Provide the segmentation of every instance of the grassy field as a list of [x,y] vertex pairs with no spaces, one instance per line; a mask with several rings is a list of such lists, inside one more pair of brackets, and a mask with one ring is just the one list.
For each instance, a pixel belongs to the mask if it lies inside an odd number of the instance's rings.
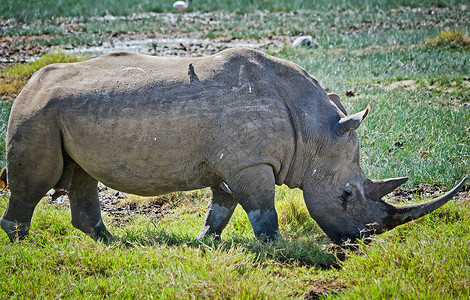
[[[459,199],[423,218],[376,237],[372,244],[349,250],[334,247],[307,213],[301,191],[277,186],[276,202],[283,239],[266,245],[255,240],[245,213],[238,207],[220,242],[211,241],[199,242],[194,239],[203,223],[209,196],[208,190],[180,193],[168,214],[158,219],[139,214],[123,226],[114,222],[113,216],[104,214],[105,222],[118,239],[110,245],[96,243],[71,226],[67,204],[52,204],[45,198],[38,206],[33,218],[30,239],[12,245],[5,234],[0,234],[0,299],[51,298],[232,298],[253,299],[316,298],[321,297],[355,299],[470,299],[470,198],[467,190]],[[340,94],[348,112],[358,111],[370,104],[371,112],[360,128],[361,164],[367,176],[374,178],[409,176],[408,191],[418,187],[448,189],[458,180],[470,174],[470,84],[469,7],[466,1],[283,1],[216,1],[194,0],[192,10],[205,12],[215,20],[212,25],[194,22],[184,26],[149,17],[102,20],[98,18],[107,14],[126,16],[133,13],[163,12],[172,11],[171,1],[128,1],[124,4],[109,0],[96,2],[46,1],[8,1],[0,7],[0,20],[14,18],[22,26],[6,26],[0,37],[23,37],[11,40],[12,45],[95,45],[107,40],[110,33],[183,35],[197,33],[206,38],[267,38],[278,35],[293,36],[301,34],[312,34],[320,45],[316,48],[270,47],[268,53],[297,62],[317,79],[326,90]],[[62,53],[53,53],[34,63],[10,66],[0,71],[0,154],[4,166],[4,140],[11,101],[34,70],[54,61],[75,61],[80,58]],[[82,30],[66,31],[60,24],[77,16]],[[4,193],[0,201],[0,212],[6,208],[9,193]],[[426,201],[429,196],[415,194],[412,202]],[[41,39],[39,35],[48,35],[51,39]]]
[[[0,10],[0,15],[9,18],[15,18],[23,21],[32,22],[39,20],[46,20],[52,17],[60,16],[65,17],[82,17],[86,18],[107,15],[122,16],[134,13],[149,12],[161,12],[174,11],[172,5],[174,1],[158,0],[131,0],[118,4],[113,0],[106,0],[96,1],[86,0],[78,2],[67,0],[54,1],[50,0],[31,1],[25,0],[4,0]],[[188,10],[209,11],[223,10],[240,13],[252,13],[261,10],[272,12],[288,12],[302,10],[329,12],[337,13],[346,10],[370,10],[384,13],[391,9],[401,7],[457,7],[468,3],[464,0],[452,0],[448,1],[438,0],[401,0],[397,1],[377,0],[351,1],[335,0],[331,1],[323,0],[314,1],[294,0],[265,0],[261,1],[251,0],[219,1],[201,0],[194,0]]]

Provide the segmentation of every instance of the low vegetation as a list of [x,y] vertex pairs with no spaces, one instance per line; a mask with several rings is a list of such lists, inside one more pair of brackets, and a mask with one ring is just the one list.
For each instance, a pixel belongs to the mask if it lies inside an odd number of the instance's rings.
[[426,38],[426,44],[433,46],[440,46],[458,48],[462,47],[467,49],[470,45],[470,37],[461,31],[457,30],[458,31],[444,31],[439,33],[436,37],[432,38]]
[[[31,236],[23,242],[11,244],[5,234],[0,233],[0,298],[16,299],[33,298],[261,298],[280,299],[287,298],[408,299],[425,298],[470,299],[470,200],[468,189],[452,202],[430,215],[374,238],[373,243],[352,249],[341,249],[333,246],[315,222],[309,217],[300,191],[281,186],[276,188],[276,205],[279,215],[282,239],[268,245],[255,240],[246,214],[238,207],[220,241],[207,240],[200,242],[193,239],[203,224],[210,194],[208,190],[180,193],[164,198],[143,199],[132,195],[118,200],[124,205],[138,205],[156,202],[172,207],[159,217],[142,214],[129,215],[124,222],[117,222],[114,214],[104,212],[104,221],[118,239],[109,245],[96,243],[71,226],[67,199],[63,203],[51,202],[47,196],[39,203],[32,221]],[[464,1],[404,1],[394,2],[379,0],[343,2],[303,1],[193,1],[193,10],[209,11],[218,21],[209,31],[197,26],[178,29],[172,24],[148,18],[104,21],[95,18],[108,14],[125,16],[135,12],[141,13],[171,11],[171,1],[128,1],[124,4],[111,0],[90,5],[87,1],[82,3],[39,1],[8,1],[0,9],[0,19],[17,18],[11,23],[24,22],[21,27],[6,27],[0,36],[24,36],[32,34],[55,36],[50,44],[71,44],[65,40],[73,35],[77,44],[103,41],[114,32],[140,34],[153,27],[169,35],[199,32],[209,38],[228,37],[235,24],[249,24],[240,29],[237,38],[268,38],[273,34],[292,35],[312,33],[320,45],[316,48],[270,47],[268,53],[299,63],[329,91],[339,93],[348,111],[358,111],[370,104],[371,112],[360,128],[361,164],[367,176],[374,178],[410,176],[405,188],[388,201],[420,202],[450,187],[458,180],[470,174],[470,58],[467,15],[469,9]],[[54,62],[74,62],[83,59],[63,52],[53,52],[33,62],[9,66],[0,71],[0,164],[5,165],[5,134],[11,103],[32,74],[41,67]],[[59,17],[81,16],[79,22],[85,29],[73,34],[61,28]],[[5,210],[9,194],[5,191],[0,198],[0,212]]]
[[391,234],[384,236],[382,240],[370,248],[364,247],[361,254],[355,254],[344,265],[342,272],[344,279],[353,286],[348,292],[348,296],[352,298],[363,299],[375,298],[379,295],[384,298],[394,298],[399,294],[401,298],[416,299],[421,298],[444,299],[467,299],[470,295],[469,290],[470,280],[469,250],[462,246],[468,238],[470,233],[468,225],[469,217],[469,202],[456,204],[409,226],[404,226]]
[[[86,0],[79,2],[68,0],[55,1],[49,0],[34,1],[22,0],[5,0],[0,9],[0,15],[6,18],[15,18],[22,21],[33,22],[40,20],[46,20],[56,16],[67,17],[82,17],[87,18],[106,15],[123,16],[135,13],[150,12],[170,12],[176,10],[171,6],[174,1],[160,0],[131,0],[121,3],[111,0],[96,1]],[[364,11],[371,10],[384,12],[388,10],[400,7],[457,7],[468,3],[464,0],[452,0],[448,1],[438,0],[401,0],[397,1],[377,0],[356,1],[328,0],[307,1],[299,0],[266,0],[262,1],[250,0],[220,1],[194,0],[188,10],[209,11],[222,10],[240,13],[253,13],[261,10],[271,12],[291,12],[300,10],[323,11],[321,12],[341,11],[352,9],[358,9]]]

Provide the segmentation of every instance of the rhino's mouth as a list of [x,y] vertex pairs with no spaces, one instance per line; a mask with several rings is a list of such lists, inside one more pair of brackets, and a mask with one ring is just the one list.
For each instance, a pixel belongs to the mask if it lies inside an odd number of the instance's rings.
[[[376,233],[376,229],[372,225],[370,226],[366,225],[366,226],[345,232],[342,232],[338,239],[334,240],[335,243],[341,245],[348,245],[356,243],[357,241],[361,241],[367,243],[371,240],[371,236]],[[373,224],[377,224],[379,223],[375,223]]]

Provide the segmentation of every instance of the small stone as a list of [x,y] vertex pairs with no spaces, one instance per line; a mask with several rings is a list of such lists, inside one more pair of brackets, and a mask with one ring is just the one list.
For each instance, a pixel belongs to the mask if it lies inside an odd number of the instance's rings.
[[318,43],[314,40],[312,36],[300,36],[293,42],[292,46],[295,47],[301,46],[308,47],[317,47],[318,45]]

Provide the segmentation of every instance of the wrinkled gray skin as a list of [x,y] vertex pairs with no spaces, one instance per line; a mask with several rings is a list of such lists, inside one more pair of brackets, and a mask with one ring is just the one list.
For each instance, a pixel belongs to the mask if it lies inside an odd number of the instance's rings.
[[360,167],[357,128],[370,109],[348,116],[336,95],[327,95],[315,79],[297,65],[250,49],[231,49],[212,56],[196,58],[160,58],[120,52],[79,63],[56,64],[45,67],[34,75],[16,100],[12,108],[6,142],[8,178],[11,198],[0,223],[12,241],[27,236],[34,207],[50,188],[68,192],[71,206],[72,224],[95,239],[109,240],[112,236],[102,222],[97,191],[97,181],[124,192],[147,196],[210,187],[213,195],[205,224],[197,238],[220,235],[238,203],[246,211],[256,236],[262,239],[274,239],[278,233],[278,220],[274,205],[275,185],[285,184],[292,188],[301,188],[310,214],[335,244],[366,237],[416,218],[442,205],[452,197],[463,182],[446,196],[415,206],[395,207],[379,199],[404,182],[406,178],[377,181],[366,180]]

